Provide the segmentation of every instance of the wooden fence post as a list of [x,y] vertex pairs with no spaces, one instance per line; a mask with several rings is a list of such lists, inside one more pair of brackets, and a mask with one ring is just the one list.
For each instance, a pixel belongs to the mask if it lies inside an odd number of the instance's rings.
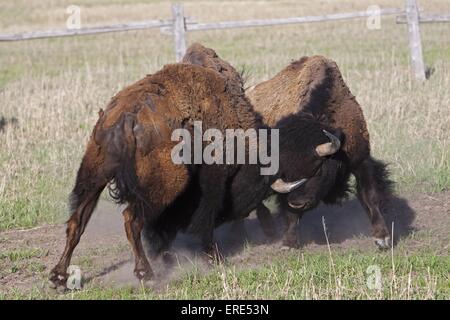
[[409,44],[411,60],[411,64],[413,68],[414,75],[417,80],[426,80],[425,72],[425,68],[423,58],[421,40],[419,26],[419,13],[417,4],[416,0],[406,0],[406,16],[408,28]]
[[177,62],[181,61],[186,51],[186,47],[185,32],[186,34],[185,24],[184,9],[182,4],[172,4],[173,25],[173,29],[175,49],[176,59]]

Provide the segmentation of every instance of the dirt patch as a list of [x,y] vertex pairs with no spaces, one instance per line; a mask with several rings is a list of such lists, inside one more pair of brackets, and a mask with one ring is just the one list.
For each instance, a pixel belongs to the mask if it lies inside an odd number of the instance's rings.
[[[75,252],[72,263],[80,266],[88,284],[107,286],[140,285],[133,275],[133,257],[126,238],[120,208],[109,202],[101,202],[95,212]],[[12,290],[28,290],[32,288],[46,290],[46,278],[50,270],[56,263],[64,247],[65,225],[54,225],[25,230],[13,230],[0,233],[0,293]],[[436,254],[448,254],[450,239],[450,192],[436,194],[416,194],[392,200],[388,208],[388,223],[394,222],[394,234],[399,248],[408,252],[414,252],[425,248]],[[323,216],[332,250],[346,250],[350,248],[377,251],[370,236],[370,226],[367,216],[357,200],[346,201],[342,206],[321,206],[305,215],[299,228],[302,250],[327,250],[322,221]],[[261,230],[258,222],[252,214],[245,222],[247,233],[246,239],[230,231],[230,225],[225,225],[218,229],[217,236],[220,247],[230,263],[243,264],[250,267],[256,265],[268,259],[281,249],[277,241],[268,243]],[[175,265],[170,270],[160,261],[151,261],[157,277],[153,286],[159,290],[163,290],[169,282],[193,268],[208,268],[201,255],[199,242],[194,238],[182,234],[177,237],[173,247],[176,257]]]

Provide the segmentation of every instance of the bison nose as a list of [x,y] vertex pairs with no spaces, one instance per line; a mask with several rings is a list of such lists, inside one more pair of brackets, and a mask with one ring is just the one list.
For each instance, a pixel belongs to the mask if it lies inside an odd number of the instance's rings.
[[289,200],[288,203],[291,208],[295,209],[306,210],[311,208],[315,206],[317,204],[316,203],[315,199],[311,198],[307,197],[309,198],[304,198]]

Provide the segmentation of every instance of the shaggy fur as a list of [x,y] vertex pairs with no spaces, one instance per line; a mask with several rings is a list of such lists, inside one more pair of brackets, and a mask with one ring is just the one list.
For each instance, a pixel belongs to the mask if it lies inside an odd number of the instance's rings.
[[[335,62],[321,56],[303,57],[303,58],[290,64],[271,79],[257,85],[248,95],[256,111],[260,113],[266,123],[271,126],[276,126],[282,119],[301,112],[306,112],[311,114],[324,124],[342,130],[345,137],[340,153],[333,158],[338,161],[330,164],[328,172],[309,180],[297,193],[303,192],[303,200],[298,204],[303,206],[303,211],[314,207],[321,201],[328,203],[334,203],[347,196],[349,178],[351,173],[355,174],[357,185],[357,194],[372,223],[373,234],[379,246],[387,247],[389,234],[381,212],[383,205],[392,192],[392,184],[385,163],[371,158],[369,136],[363,113],[361,108],[345,83]],[[290,240],[287,244],[292,245],[292,240],[295,229],[291,228]]]
[[[147,188],[145,198],[150,199],[150,206],[160,205],[167,206],[183,191],[188,181],[188,169],[184,166],[173,164],[169,153],[175,143],[170,141],[170,135],[174,129],[183,127],[191,130],[194,121],[202,121],[204,130],[211,128],[216,128],[223,131],[228,128],[241,128],[245,130],[256,126],[258,121],[253,112],[251,106],[243,95],[239,96],[231,93],[227,89],[225,81],[214,72],[192,65],[180,64],[165,66],[162,71],[149,76],[126,88],[115,96],[100,119],[102,133],[96,134],[96,141],[98,145],[107,147],[114,138],[110,137],[101,140],[100,136],[107,135],[107,131],[116,126],[120,125],[120,117],[128,113],[135,115],[135,120],[133,132],[137,151],[121,148],[128,151],[124,157],[119,157],[124,172],[135,172],[139,180],[138,184]],[[130,189],[127,185],[136,185],[135,177],[128,177],[124,175],[115,176],[116,185],[118,189],[116,193],[119,202],[129,202],[137,199],[127,199],[127,195],[136,194],[135,190]],[[134,154],[134,158],[129,161],[121,161]]]
[[259,84],[247,94],[251,101],[256,111],[260,113],[265,123],[272,127],[281,119],[289,115],[302,111],[311,113],[322,122],[342,130],[346,138],[342,148],[345,152],[352,165],[356,165],[370,154],[369,136],[366,124],[361,108],[344,81],[338,67],[335,62],[321,56],[314,56],[310,57],[304,57],[292,63],[272,78]]
[[215,71],[222,75],[226,81],[227,89],[229,91],[239,95],[244,94],[244,82],[241,74],[236,71],[236,69],[227,62],[219,57],[213,49],[207,48],[198,43],[193,43],[187,50],[182,60],[182,63],[192,64],[204,67]]

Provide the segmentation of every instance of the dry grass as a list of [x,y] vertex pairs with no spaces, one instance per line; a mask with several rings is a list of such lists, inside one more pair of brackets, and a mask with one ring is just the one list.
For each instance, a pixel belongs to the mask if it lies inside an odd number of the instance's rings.
[[[53,223],[64,218],[65,204],[86,142],[97,116],[98,109],[105,106],[111,96],[125,85],[159,69],[162,65],[173,61],[172,41],[170,37],[160,35],[158,31],[139,31],[135,32],[0,44],[0,117],[17,119],[17,124],[7,125],[0,135],[0,229],[27,227],[43,223]],[[205,32],[189,34],[189,42],[199,41],[216,49],[219,54],[239,68],[246,66],[251,73],[250,85],[270,77],[294,59],[304,55],[323,54],[337,61],[350,87],[363,107],[368,122],[375,156],[392,163],[391,167],[400,192],[417,190],[437,192],[450,187],[450,153],[449,148],[450,116],[450,52],[448,24],[423,25],[422,33],[426,64],[436,69],[431,79],[424,83],[416,84],[410,77],[405,25],[395,25],[393,18],[382,19],[382,29],[377,31],[367,30],[364,20],[268,28]],[[330,0],[321,2],[301,1],[186,1],[186,13],[200,21],[273,17],[365,10],[372,1],[354,1],[343,4]],[[41,1],[37,2],[0,0],[0,30],[10,32],[64,27],[66,6],[72,1]],[[170,16],[170,3],[159,1],[140,2],[122,1],[85,0],[77,2],[82,6],[82,20],[85,24],[121,22]],[[428,12],[450,12],[450,5],[435,1],[420,1]],[[392,1],[377,1],[382,5],[393,7]],[[404,1],[396,1],[399,7]]]

